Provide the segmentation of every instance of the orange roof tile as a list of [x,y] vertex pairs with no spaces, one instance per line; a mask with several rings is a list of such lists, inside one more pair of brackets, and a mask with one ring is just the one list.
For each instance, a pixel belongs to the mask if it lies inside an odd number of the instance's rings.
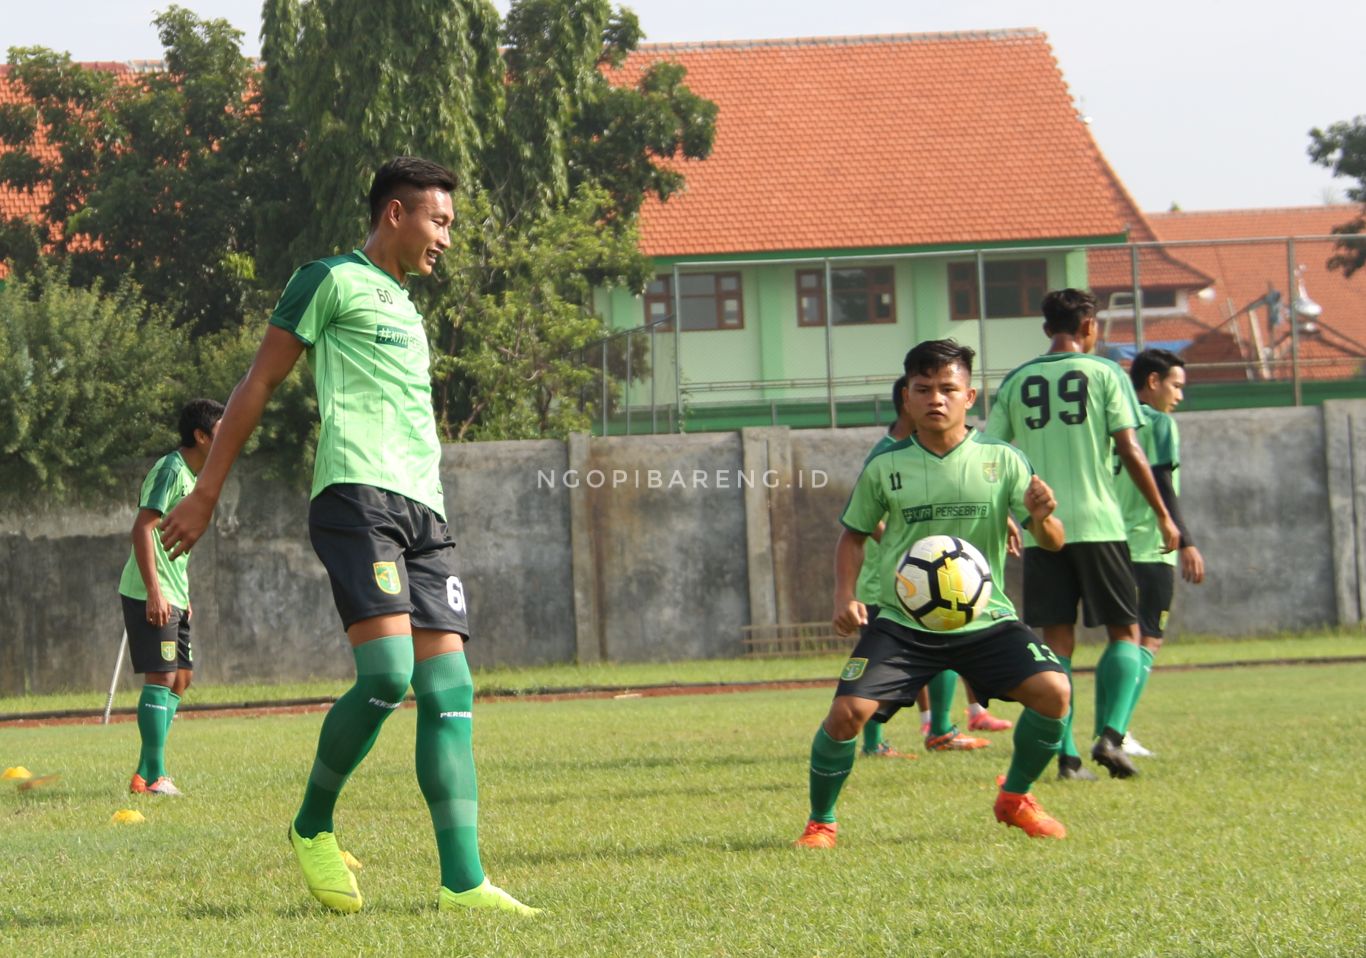
[[644,45],[608,76],[616,83],[634,83],[652,63],[665,59],[685,66],[689,88],[719,104],[716,142],[710,159],[677,164],[688,180],[685,190],[664,203],[649,199],[641,211],[641,244],[649,256],[672,256],[1019,241],[1122,234],[1137,219],[1116,194],[1116,182],[1073,103],[1044,33],[1029,29],[988,32]]
[[[1304,370],[1307,379],[1359,375],[1366,357],[1366,274],[1348,279],[1325,265],[1335,249],[1332,240],[1296,240],[1295,266],[1304,265],[1303,279],[1308,296],[1324,309],[1315,323],[1317,332],[1299,337],[1302,357],[1322,362]],[[1214,299],[1206,301],[1190,299],[1190,316],[1204,327],[1222,326],[1236,313],[1240,337],[1250,344],[1254,336],[1247,307],[1275,288],[1289,303],[1290,269],[1285,242],[1173,247],[1172,253],[1214,278]],[[1148,218],[1160,241],[1189,241],[1323,236],[1360,214],[1360,207],[1348,205],[1312,207],[1148,214]],[[1288,327],[1284,322],[1268,329],[1268,309],[1260,305],[1253,310],[1262,343],[1288,355]]]

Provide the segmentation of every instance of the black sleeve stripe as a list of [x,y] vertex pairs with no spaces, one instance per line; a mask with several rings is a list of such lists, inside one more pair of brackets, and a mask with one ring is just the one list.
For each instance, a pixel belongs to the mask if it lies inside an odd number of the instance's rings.
[[163,463],[157,471],[153,480],[152,486],[140,507],[164,514],[170,497],[171,488],[176,478],[176,471],[170,463]]
[[303,315],[323,282],[330,273],[330,267],[322,261],[315,261],[300,268],[290,280],[270,319],[271,324],[294,333]]

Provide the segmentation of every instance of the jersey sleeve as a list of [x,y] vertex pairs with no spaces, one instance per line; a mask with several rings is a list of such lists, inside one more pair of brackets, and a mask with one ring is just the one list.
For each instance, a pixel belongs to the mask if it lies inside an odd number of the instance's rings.
[[144,480],[139,499],[139,508],[151,510],[163,515],[174,505],[172,501],[177,487],[177,470],[168,459],[163,459],[153,469]]
[[1010,447],[1010,453],[1005,460],[1005,479],[1009,493],[1009,510],[1022,526],[1028,525],[1029,521],[1028,509],[1025,503],[1025,496],[1034,473],[1032,466],[1026,456],[1016,448]]
[[1009,442],[1013,437],[1013,432],[1010,416],[1008,395],[1003,383],[990,410],[984,431],[987,436]]
[[1125,429],[1138,429],[1144,425],[1144,419],[1140,410],[1136,394],[1130,381],[1117,366],[1113,368],[1106,366],[1106,404],[1105,408],[1107,427],[1106,431],[1111,435]]
[[315,261],[298,269],[290,279],[270,319],[270,324],[286,330],[307,345],[312,346],[336,314],[339,301],[339,295],[332,271],[325,263]]
[[1169,466],[1175,469],[1179,464],[1174,421],[1168,416],[1163,415],[1151,417],[1148,424],[1154,431],[1151,437],[1154,454],[1150,461],[1150,466]]
[[851,531],[863,535],[871,535],[887,511],[887,503],[878,477],[880,473],[870,463],[861,472],[840,519],[841,524]]

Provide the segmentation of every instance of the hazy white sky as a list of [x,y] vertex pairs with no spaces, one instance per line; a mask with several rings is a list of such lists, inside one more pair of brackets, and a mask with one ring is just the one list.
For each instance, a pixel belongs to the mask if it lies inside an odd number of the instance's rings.
[[[1093,118],[1093,135],[1144,210],[1238,208],[1319,204],[1341,194],[1342,184],[1307,159],[1308,129],[1366,113],[1366,4],[1356,0],[1311,0],[1292,3],[1257,0],[1159,0],[1125,4],[1091,0],[743,0],[635,0],[626,4],[637,12],[649,39],[656,42],[1034,27],[1045,30],[1080,109]],[[162,52],[150,22],[166,0],[0,0],[0,47],[40,45],[68,51],[78,60],[158,59]],[[261,0],[179,0],[202,17],[224,17],[245,33],[244,52],[257,53]],[[509,0],[495,0],[504,12]]]

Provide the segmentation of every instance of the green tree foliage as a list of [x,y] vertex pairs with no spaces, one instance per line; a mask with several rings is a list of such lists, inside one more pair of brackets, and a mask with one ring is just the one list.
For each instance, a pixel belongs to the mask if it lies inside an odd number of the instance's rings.
[[[10,50],[11,76],[26,92],[33,105],[13,106],[0,115],[0,141],[19,148],[0,157],[0,179],[16,189],[50,188],[51,195],[42,212],[51,231],[40,236],[29,223],[8,223],[0,234],[0,256],[22,268],[31,267],[41,253],[70,262],[72,280],[83,285],[131,275],[141,286],[147,299],[202,332],[239,324],[250,302],[255,277],[253,233],[246,179],[251,169],[247,150],[257,142],[250,132],[259,119],[247,100],[251,65],[240,53],[241,34],[223,20],[204,20],[174,5],[155,19],[165,51],[166,70],[121,78],[110,71],[83,69],[63,54],[36,48]],[[31,153],[40,120],[59,158],[45,164]]]
[[133,458],[163,453],[176,445],[175,413],[190,393],[183,378],[187,366],[188,342],[163,311],[146,303],[131,280],[108,287],[73,287],[66,265],[43,265],[27,276],[15,275],[0,291],[0,489],[9,501],[94,501],[123,487],[121,467]]
[[[1311,145],[1308,151],[1314,162],[1330,169],[1335,177],[1348,177],[1356,180],[1356,185],[1346,188],[1347,197],[1353,202],[1366,204],[1366,116],[1358,116],[1352,120],[1334,123],[1325,130],[1317,128],[1310,131]],[[1358,241],[1340,241],[1337,245],[1338,252],[1329,260],[1329,267],[1341,270],[1345,276],[1350,276],[1366,264],[1366,242]],[[1333,233],[1357,236],[1366,232],[1366,215],[1358,215],[1355,219],[1335,227]]]

